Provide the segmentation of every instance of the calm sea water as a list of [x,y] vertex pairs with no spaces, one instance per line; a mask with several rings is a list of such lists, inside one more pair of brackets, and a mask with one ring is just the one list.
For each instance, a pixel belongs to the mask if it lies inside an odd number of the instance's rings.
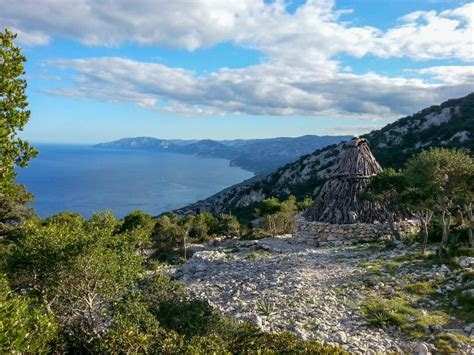
[[205,158],[175,154],[140,151],[98,149],[86,146],[46,145],[35,145],[41,154],[30,162],[29,168],[19,169],[17,181],[26,185],[28,190],[36,195],[34,206],[38,214],[44,217],[65,210],[77,212],[89,217],[94,211],[112,210],[119,219],[137,208],[153,215],[178,208],[209,196],[231,185],[251,177],[252,173],[236,167],[230,167],[228,161],[221,159]]

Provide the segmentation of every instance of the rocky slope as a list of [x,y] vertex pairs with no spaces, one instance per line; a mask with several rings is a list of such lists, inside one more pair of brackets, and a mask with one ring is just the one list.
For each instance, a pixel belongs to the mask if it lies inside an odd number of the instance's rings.
[[[473,350],[469,336],[474,337],[474,325],[455,317],[441,316],[440,309],[451,304],[452,300],[450,295],[469,286],[461,281],[462,276],[474,267],[474,257],[460,259],[461,269],[451,270],[445,265],[433,265],[424,260],[413,259],[419,249],[418,245],[407,246],[399,243],[391,250],[384,244],[361,244],[357,246],[319,247],[309,238],[288,235],[251,241],[245,241],[229,239],[203,246],[186,264],[167,270],[175,277],[182,280],[196,297],[209,301],[212,306],[227,315],[253,322],[264,331],[293,331],[302,338],[340,346],[352,353],[366,354],[411,352],[418,342],[418,347],[429,349],[442,344],[439,339],[461,336],[456,345],[461,352],[466,354]],[[411,306],[408,324],[416,324],[410,334],[395,327],[377,327],[370,323],[364,313],[365,305],[377,299],[390,305],[393,299],[402,297]],[[420,297],[420,289],[412,287],[407,289],[405,285],[432,282],[436,279],[436,288]]]
[[[449,100],[438,106],[433,106],[410,116],[402,118],[383,128],[365,135],[376,158],[383,167],[401,167],[411,155],[429,147],[465,148],[474,153],[474,92],[463,98]],[[334,168],[344,147],[342,143],[317,150],[311,154],[302,157],[298,160],[285,166],[257,181],[252,181],[234,186],[192,206],[197,209],[202,206],[215,213],[226,211],[231,211],[238,214],[245,214],[246,210],[253,211],[255,204],[270,196],[284,198],[291,194],[301,197],[314,195]]]
[[322,136],[308,135],[294,138],[286,137],[263,139],[237,140],[218,141],[212,140],[166,140],[149,137],[126,138],[111,142],[98,144],[94,147],[108,149],[128,149],[157,151],[221,158],[230,160],[231,165],[240,167],[258,174],[266,174],[319,148],[350,139],[350,136]]

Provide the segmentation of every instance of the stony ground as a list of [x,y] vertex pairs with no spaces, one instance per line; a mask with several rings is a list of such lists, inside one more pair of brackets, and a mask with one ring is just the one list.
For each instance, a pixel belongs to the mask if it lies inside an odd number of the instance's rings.
[[[226,240],[205,246],[185,264],[169,271],[176,277],[184,281],[195,296],[209,301],[211,305],[225,314],[255,323],[264,331],[289,331],[297,333],[302,339],[315,339],[325,343],[336,344],[353,353],[408,352],[421,345],[418,340],[412,340],[395,327],[380,329],[368,325],[361,311],[361,304],[378,292],[388,294],[395,292],[397,277],[391,274],[378,273],[376,277],[370,268],[377,266],[376,262],[399,258],[410,253],[410,249],[402,245],[395,246],[390,250],[386,250],[380,245],[366,245],[320,248],[313,246],[309,240],[287,236],[251,241]],[[463,336],[469,336],[474,327],[463,324],[455,332],[464,332]],[[468,344],[461,344],[461,352],[468,353],[472,350]],[[436,275],[448,271],[435,268],[432,272]],[[433,330],[427,326],[425,330],[428,335]],[[434,347],[427,342],[427,349]]]

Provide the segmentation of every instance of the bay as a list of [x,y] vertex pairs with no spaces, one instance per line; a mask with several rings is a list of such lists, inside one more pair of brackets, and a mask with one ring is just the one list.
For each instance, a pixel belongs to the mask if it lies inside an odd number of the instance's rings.
[[80,213],[86,217],[97,211],[111,210],[119,219],[136,209],[155,215],[178,208],[207,197],[229,186],[250,178],[253,174],[237,167],[230,167],[228,160],[158,152],[111,149],[100,149],[88,146],[68,145],[34,145],[40,153],[26,168],[18,170],[17,182],[24,184],[35,196],[34,207],[39,215],[43,217],[67,210]]

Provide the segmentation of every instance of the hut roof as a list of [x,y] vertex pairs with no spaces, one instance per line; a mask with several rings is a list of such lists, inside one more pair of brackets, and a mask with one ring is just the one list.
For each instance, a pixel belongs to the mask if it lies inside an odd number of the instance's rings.
[[338,165],[319,193],[312,208],[307,211],[305,217],[310,220],[338,224],[344,224],[360,222],[365,223],[381,222],[386,221],[387,215],[384,207],[381,203],[373,201],[365,201],[360,198],[371,178],[383,170],[371,152],[366,139],[355,138],[350,142],[346,144],[346,149]]
[[331,178],[346,177],[359,178],[369,178],[376,175],[383,170],[371,152],[366,139],[355,138],[346,144],[346,151],[342,157],[338,165],[331,176]]

